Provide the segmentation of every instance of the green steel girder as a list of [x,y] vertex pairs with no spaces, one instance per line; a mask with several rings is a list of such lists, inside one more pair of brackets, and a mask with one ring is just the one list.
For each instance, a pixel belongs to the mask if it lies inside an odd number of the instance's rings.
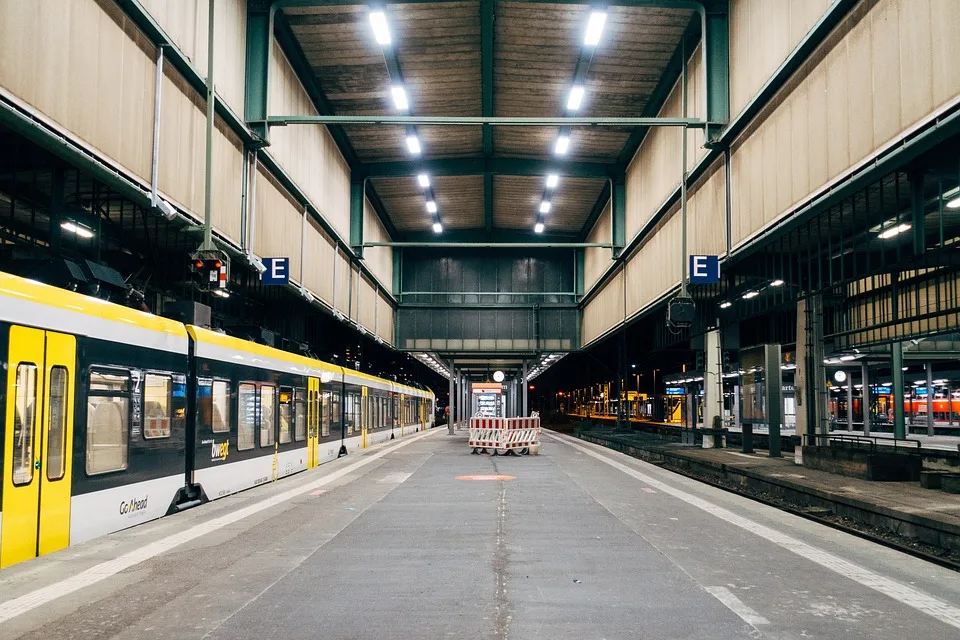
[[364,190],[365,182],[362,180],[352,180],[350,187],[350,243],[353,250],[358,258],[362,258],[364,243],[363,245],[364,231],[363,226]]
[[246,42],[244,118],[253,131],[267,143],[269,130],[266,123],[267,118],[268,80],[274,18],[273,13],[267,8],[257,7],[252,4],[248,6]]
[[283,115],[267,117],[267,126],[314,125],[393,125],[414,126],[418,125],[462,127],[473,126],[543,127],[547,126],[568,127],[624,127],[647,126],[684,127],[694,129],[705,129],[708,123],[700,119],[691,117],[615,117],[584,116],[536,117],[514,116],[441,116],[387,115]]
[[512,242],[474,241],[435,241],[428,241],[374,242],[365,243],[363,247],[426,248],[490,248],[501,249],[524,248],[566,249],[597,248],[613,249],[614,245],[607,243],[551,242],[543,241]]
[[611,235],[613,258],[616,259],[620,254],[626,243],[625,203],[626,183],[625,175],[620,175],[613,179],[612,207],[611,216],[612,214]]
[[[729,89],[730,66],[729,61],[729,24],[727,7],[708,10],[704,19],[705,36],[703,40],[706,48],[705,56],[707,67],[706,77],[707,119],[708,123],[726,124],[730,118]],[[714,129],[707,128],[707,144],[712,143],[720,136],[721,126]]]
[[[485,229],[444,229],[443,240],[451,242],[484,244],[492,242],[499,243],[526,244],[544,244],[565,245],[579,241],[575,235],[554,233],[547,233],[537,234],[530,230],[494,228],[490,234],[486,233]],[[429,231],[407,232],[403,234],[403,241],[415,243],[419,246],[428,247],[438,242],[437,235]]]
[[399,248],[395,248],[392,252],[393,269],[392,270],[392,281],[393,288],[391,293],[399,300],[399,299],[402,294],[402,279],[403,257],[403,250]]
[[585,281],[585,249],[577,249],[575,259],[576,259],[575,274],[575,294],[578,300],[584,295]]
[[467,158],[429,159],[419,161],[399,161],[368,163],[360,166],[359,171],[369,178],[408,177],[424,172],[434,176],[447,176],[478,175],[486,173],[497,175],[542,176],[548,173],[555,173],[564,177],[606,178],[616,174],[618,168],[612,164],[528,158],[480,157]]
[[[492,116],[494,111],[494,4],[494,0],[481,0],[480,5],[481,33],[481,72],[482,116]],[[493,154],[493,133],[491,125],[484,125],[482,131],[483,151],[485,157]]]
[[493,215],[494,195],[493,174],[489,172],[483,173],[484,201],[484,212],[485,230],[488,235],[493,232]]

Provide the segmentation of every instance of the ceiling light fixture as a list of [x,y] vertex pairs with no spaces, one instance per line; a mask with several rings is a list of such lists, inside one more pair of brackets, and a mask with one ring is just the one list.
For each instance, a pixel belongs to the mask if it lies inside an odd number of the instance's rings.
[[391,87],[391,93],[396,108],[401,111],[406,111],[409,107],[408,99],[407,98],[404,87],[398,85]]
[[369,14],[369,18],[377,43],[381,45],[387,45],[391,44],[391,34],[383,11],[374,11]]
[[421,150],[420,144],[417,136],[413,135],[408,135],[406,138],[406,142],[409,150],[412,154],[416,155],[420,154]]
[[430,187],[430,180],[428,174],[419,174],[418,179],[419,185],[424,188]]
[[551,205],[550,201],[542,201],[540,204],[539,208],[539,212],[542,213],[549,213],[550,209],[551,209]]
[[75,234],[80,237],[89,239],[93,237],[94,233],[89,229],[69,221],[66,221],[61,224],[61,228]]
[[877,236],[881,239],[889,239],[894,237],[910,229],[912,225],[905,223],[896,226],[890,227],[884,230]]
[[544,229],[544,224],[541,222],[537,222],[534,229],[535,233],[542,233]]
[[960,196],[949,201],[946,205],[947,208],[952,209],[960,209]]
[[725,302],[720,303],[719,307],[722,309],[730,308],[732,305],[732,303],[728,301],[723,301]]
[[775,287],[779,287],[783,285],[784,283],[785,282],[781,279],[777,279],[770,283],[770,286]]
[[595,46],[599,44],[606,18],[606,13],[602,11],[593,11],[590,15],[583,43],[587,46]]
[[229,292],[226,291],[221,289],[217,289],[212,292],[212,293],[217,296],[223,298],[229,298],[230,296]]
[[576,85],[571,88],[567,104],[567,111],[576,111],[581,105],[584,94],[584,87],[581,85]]
[[742,297],[744,299],[751,299],[760,295],[758,291],[749,291],[745,293],[744,293]]
[[561,135],[556,139],[555,150],[556,155],[564,155],[568,152],[570,140],[568,135]]
[[434,232],[438,234],[442,232],[442,226],[440,222],[434,222],[432,227]]
[[437,206],[435,202],[436,201],[430,200],[426,202],[426,208],[429,213],[436,213],[437,211]]
[[558,174],[548,174],[546,181],[546,187],[550,189],[556,188],[558,186],[559,178]]

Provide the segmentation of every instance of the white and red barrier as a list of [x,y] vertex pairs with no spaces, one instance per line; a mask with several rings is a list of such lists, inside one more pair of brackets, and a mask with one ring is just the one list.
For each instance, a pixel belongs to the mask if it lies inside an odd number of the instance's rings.
[[479,418],[475,417],[470,419],[470,432],[468,444],[476,454],[489,449],[494,455],[518,452],[523,453],[538,453],[540,441],[540,418]]

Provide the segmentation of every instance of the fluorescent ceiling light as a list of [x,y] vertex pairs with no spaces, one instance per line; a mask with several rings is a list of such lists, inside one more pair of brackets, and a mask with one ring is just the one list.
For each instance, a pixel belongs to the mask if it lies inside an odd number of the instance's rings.
[[782,286],[784,284],[784,280],[778,279],[771,282],[771,286],[776,287]]
[[401,111],[405,111],[409,108],[409,104],[407,98],[404,87],[399,85],[397,86],[392,86],[391,91],[392,97],[396,108]]
[[546,187],[552,189],[558,187],[559,177],[557,174],[548,174],[546,182]]
[[442,226],[440,222],[435,222],[432,227],[434,232],[438,234],[442,232]]
[[896,226],[890,227],[882,231],[879,235],[879,239],[889,239],[894,237],[910,229],[912,225],[905,223]]
[[377,43],[381,45],[387,45],[391,44],[391,34],[383,11],[374,11],[369,14],[369,18]]
[[230,296],[229,292],[219,289],[213,290],[213,294],[223,298],[229,298]]
[[418,182],[421,187],[426,188],[430,186],[430,182],[428,174],[418,174]]
[[756,291],[749,291],[745,293],[742,295],[743,299],[750,299],[758,296],[760,292]]
[[956,197],[948,202],[946,205],[947,208],[952,209],[960,209],[960,197]]
[[856,359],[856,356],[852,355],[844,355],[839,357],[840,361],[851,361]]
[[569,148],[569,142],[570,144],[569,136],[565,135],[561,135],[556,139],[555,152],[558,155],[562,155],[566,154]]
[[91,238],[95,235],[93,232],[85,227],[75,224],[69,221],[65,221],[60,225],[63,229],[73,233],[82,238]]
[[544,224],[541,222],[537,222],[534,229],[535,233],[542,233],[544,229]]
[[576,111],[580,107],[584,94],[584,87],[580,85],[576,85],[571,88],[567,104],[567,111]]
[[409,150],[412,154],[416,155],[420,153],[421,149],[419,141],[416,135],[408,135],[406,138],[406,142]]
[[436,213],[437,211],[437,206],[435,202],[436,201],[430,200],[426,202],[426,208],[429,213]]
[[606,13],[602,11],[593,11],[590,15],[583,43],[587,46],[595,46],[599,44],[606,18]]
[[539,212],[542,213],[549,213],[550,209],[551,209],[551,205],[550,201],[543,201],[540,203]]
[[724,301],[718,306],[723,309],[730,308],[732,305],[732,303],[728,301]]

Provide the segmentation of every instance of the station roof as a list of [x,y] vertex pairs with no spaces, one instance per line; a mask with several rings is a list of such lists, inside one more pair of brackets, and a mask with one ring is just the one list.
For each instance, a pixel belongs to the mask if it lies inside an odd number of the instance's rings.
[[[655,115],[678,76],[680,41],[700,27],[692,9],[671,7],[672,2],[607,2],[405,1],[370,5],[336,1],[298,0],[286,3],[278,15],[278,28],[292,35],[331,111],[323,115],[386,116],[633,117]],[[403,237],[428,237],[438,216],[445,230],[532,233],[538,221],[544,222],[544,235],[583,237],[607,187],[607,176],[630,160],[643,131],[631,127],[471,126],[348,124],[341,127],[350,153],[365,170],[382,213]],[[370,15],[381,10],[390,44],[379,43]],[[593,13],[605,14],[596,45],[587,44]],[[569,132],[569,149],[562,155],[556,152],[557,139]],[[569,104],[574,86],[584,89],[578,109]],[[408,106],[402,110],[394,98],[401,87]],[[548,175],[557,173],[560,182],[552,189],[546,185]],[[410,152],[409,137],[418,139],[420,154]],[[436,217],[426,209],[431,197],[437,206]],[[429,187],[420,186],[419,174],[428,175]],[[542,201],[550,201],[550,212],[540,213]]]

